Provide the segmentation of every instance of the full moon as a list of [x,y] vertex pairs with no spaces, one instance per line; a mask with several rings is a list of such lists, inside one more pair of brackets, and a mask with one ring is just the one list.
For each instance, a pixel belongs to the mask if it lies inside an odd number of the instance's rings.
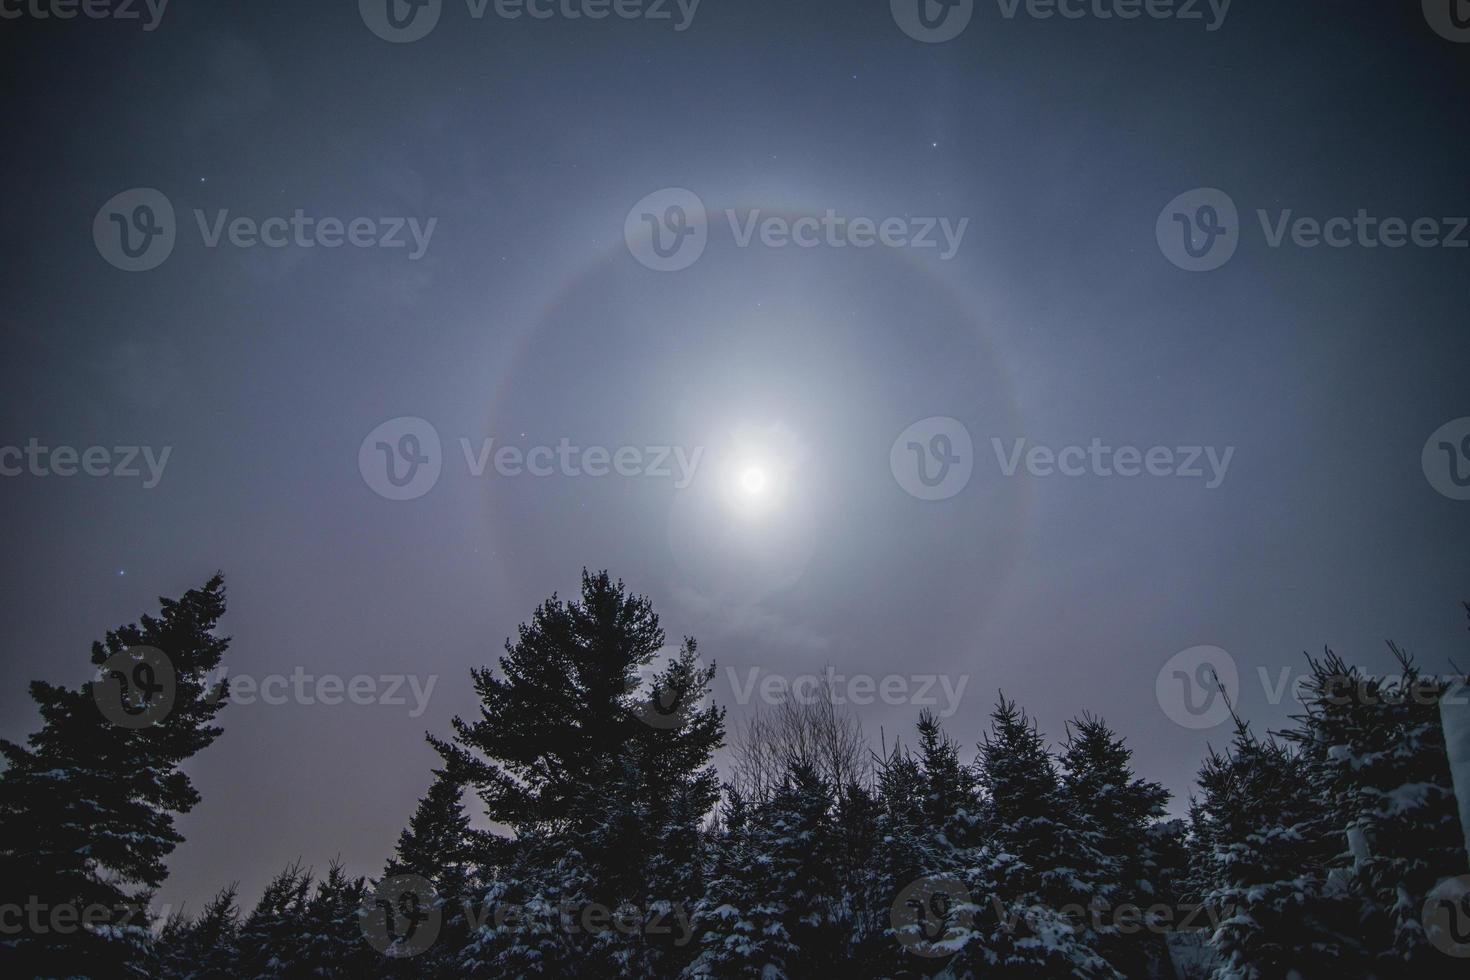
[[749,466],[741,473],[740,484],[743,491],[752,496],[759,495],[765,488],[767,484],[767,476],[765,471],[758,466]]

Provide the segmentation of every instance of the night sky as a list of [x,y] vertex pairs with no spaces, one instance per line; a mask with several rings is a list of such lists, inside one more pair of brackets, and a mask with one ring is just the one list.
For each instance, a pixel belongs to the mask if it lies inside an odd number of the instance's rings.
[[[425,37],[392,44],[370,30],[374,3],[174,0],[157,20],[38,18],[40,0],[2,0],[0,25],[3,386],[0,392],[4,589],[0,594],[0,736],[19,739],[37,726],[27,681],[82,682],[91,640],[223,569],[228,583],[231,675],[405,676],[397,704],[231,704],[224,736],[188,765],[201,795],[159,901],[198,903],[236,879],[247,902],[291,859],[376,875],[438,761],[422,736],[475,709],[468,678],[552,591],[574,596],[582,567],[606,568],[652,600],[672,641],[694,634],[733,721],[750,713],[730,681],[820,672],[965,683],[946,728],[972,747],[999,689],[1022,702],[1053,738],[1083,709],[1103,715],[1129,739],[1140,771],[1185,797],[1206,746],[1229,732],[1172,720],[1159,671],[1179,652],[1214,645],[1238,666],[1241,714],[1268,728],[1295,710],[1260,683],[1327,645],[1371,671],[1388,670],[1391,637],[1435,674],[1470,662],[1462,601],[1470,598],[1470,508],[1437,444],[1470,435],[1466,308],[1470,268],[1466,114],[1470,46],[1436,34],[1419,4],[1241,0],[1193,19],[1039,18],[980,1],[958,37],[931,44],[904,33],[904,3],[706,0],[667,19],[504,18],[448,0]],[[1430,219],[1416,244],[1319,243],[1295,221]],[[18,462],[29,444],[85,450],[137,446],[136,476],[89,476],[65,456]],[[1159,473],[1196,451],[1201,475],[1103,475],[1087,446],[1156,454]],[[662,272],[636,230],[649,224],[706,242],[692,265]],[[174,210],[172,252],[134,272],[116,243],[165,221],[158,199]],[[874,742],[912,731],[921,701],[857,707]],[[831,212],[838,242],[780,246],[780,226]],[[928,235],[935,247],[867,242],[854,219]],[[427,487],[386,481],[379,441],[400,468],[420,457]],[[494,461],[502,446],[540,453],[547,477]],[[1035,446],[1080,467],[1076,476],[1025,462]],[[1182,269],[1205,247],[1235,250],[1216,269]],[[298,208],[312,223],[301,243],[287,227]]]

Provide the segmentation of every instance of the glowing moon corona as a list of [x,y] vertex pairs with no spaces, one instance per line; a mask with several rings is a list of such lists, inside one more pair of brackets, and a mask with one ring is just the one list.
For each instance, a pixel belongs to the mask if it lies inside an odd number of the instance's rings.
[[742,490],[753,496],[761,494],[767,486],[767,476],[765,471],[758,466],[747,466],[740,476],[740,485]]

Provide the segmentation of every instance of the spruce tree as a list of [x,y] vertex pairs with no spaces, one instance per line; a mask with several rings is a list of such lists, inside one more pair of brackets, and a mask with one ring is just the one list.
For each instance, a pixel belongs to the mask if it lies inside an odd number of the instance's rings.
[[1070,825],[1065,795],[1055,759],[1035,724],[1018,705],[1002,695],[992,713],[990,731],[983,736],[977,760],[978,780],[988,799],[989,842],[1019,857],[1029,869],[1034,883],[1034,900],[1054,910],[1075,906],[1090,906],[1096,896],[1088,871],[1099,866],[1102,859],[1080,828]]
[[276,980],[301,975],[309,961],[306,921],[313,875],[297,861],[281,871],[267,885],[262,895],[241,926],[238,937],[239,957],[239,976],[253,980]]
[[181,914],[170,919],[158,937],[149,971],[152,976],[178,980],[224,980],[237,976],[239,913],[237,902],[238,885],[231,885],[222,890],[207,903],[199,916],[191,920]]
[[151,935],[147,901],[166,875],[164,860],[182,840],[173,818],[194,808],[200,797],[180,765],[214,741],[222,731],[212,722],[224,703],[208,677],[219,665],[230,641],[214,632],[226,606],[223,579],[218,575],[175,600],[160,599],[160,613],[111,631],[92,647],[91,663],[105,674],[74,689],[35,680],[30,689],[44,723],[23,745],[0,740],[7,767],[0,781],[0,904],[37,905],[45,917],[69,910],[71,929],[28,929],[3,941],[12,971],[49,975],[142,973]]
[[703,906],[695,922],[700,931],[701,953],[688,972],[695,977],[755,977],[766,978],[828,975],[842,963],[850,925],[846,920],[834,861],[839,847],[830,788],[809,764],[800,763],[792,767],[766,803],[752,810],[748,820],[738,796],[727,811],[726,842],[715,872],[712,899]]
[[383,965],[378,955],[364,940],[359,915],[367,890],[364,878],[349,878],[338,861],[333,861],[326,876],[318,881],[315,892],[303,908],[302,955],[297,974],[304,977],[349,979],[370,975]]
[[575,843],[596,883],[598,901],[609,907],[641,900],[647,840],[658,838],[674,815],[672,804],[703,814],[718,799],[718,780],[709,760],[723,738],[723,709],[702,704],[715,668],[699,666],[692,638],[654,679],[651,693],[639,687],[639,669],[648,669],[665,644],[665,635],[647,599],[628,594],[622,582],[583,571],[580,601],[560,601],[555,595],[538,608],[499,661],[499,673],[484,667],[472,673],[481,704],[478,718],[471,722],[455,717],[452,741],[429,738],[451,769],[476,788],[489,819],[524,836],[552,837]]
[[1085,714],[1071,724],[1061,755],[1062,791],[1068,824],[1095,857],[1093,865],[1081,869],[1096,908],[1099,949],[1112,965],[1128,976],[1142,976],[1167,957],[1162,934],[1167,922],[1155,922],[1140,930],[1134,922],[1120,921],[1120,909],[1130,906],[1145,909],[1169,899],[1159,880],[1158,858],[1152,850],[1154,823],[1163,817],[1169,794],[1160,784],[1137,777],[1131,766],[1132,753],[1102,719]]
[[1466,861],[1437,703],[1446,688],[1440,680],[1422,675],[1409,655],[1390,643],[1400,669],[1397,675],[1384,678],[1365,676],[1328,649],[1322,658],[1307,658],[1311,674],[1306,690],[1306,710],[1287,737],[1299,745],[1308,776],[1324,803],[1323,834],[1334,847],[1333,880],[1352,888],[1360,924],[1355,933],[1380,969],[1407,965],[1422,972],[1443,966],[1443,955],[1428,942],[1422,920],[1423,903],[1440,880],[1464,873]]
[[1259,739],[1238,718],[1231,747],[1222,753],[1211,750],[1198,776],[1202,792],[1195,814],[1206,906],[1219,924],[1212,942],[1223,959],[1216,977],[1248,980],[1287,977],[1295,970],[1304,977],[1354,975],[1348,970],[1361,968],[1365,958],[1344,918],[1351,917],[1340,884],[1326,875],[1338,846],[1324,831],[1325,802],[1313,786],[1304,759],[1274,738]]

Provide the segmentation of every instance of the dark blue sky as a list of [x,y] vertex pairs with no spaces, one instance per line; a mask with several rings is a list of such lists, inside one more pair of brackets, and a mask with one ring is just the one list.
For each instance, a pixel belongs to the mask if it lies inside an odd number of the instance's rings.
[[[27,680],[81,681],[89,641],[220,568],[228,575],[232,673],[438,677],[427,705],[235,704],[223,716],[226,734],[190,766],[202,795],[160,899],[196,903],[232,879],[249,895],[291,858],[376,873],[435,761],[421,735],[474,708],[467,679],[550,591],[574,592],[581,567],[607,568],[653,599],[673,640],[690,633],[721,667],[792,677],[831,664],[842,674],[969,677],[948,730],[973,745],[998,688],[1021,701],[1053,736],[1084,708],[1105,716],[1131,740],[1141,771],[1184,795],[1214,729],[1176,725],[1159,701],[1158,672],[1180,650],[1220,646],[1240,668],[1242,713],[1266,726],[1286,717],[1258,682],[1326,644],[1377,671],[1394,637],[1436,672],[1469,660],[1461,599],[1470,599],[1470,503],[1437,492],[1420,460],[1431,432],[1469,414],[1466,248],[1271,245],[1258,216],[1434,218],[1443,236],[1470,210],[1464,114],[1470,47],[1437,36],[1417,5],[1236,1],[1217,31],[1198,21],[1011,18],[982,2],[962,35],[941,45],[911,40],[879,0],[828,5],[703,0],[686,31],[668,21],[475,18],[456,0],[422,40],[391,45],[372,34],[353,3],[173,3],[154,30],[117,20],[0,22],[4,367],[2,447],[170,447],[161,479],[19,474],[0,478],[6,588],[0,595],[0,734],[17,738],[35,727]],[[660,477],[471,474],[460,439],[515,445],[704,450],[691,487]],[[968,222],[958,249],[739,246],[723,213]],[[1224,479],[1005,474],[994,449],[1031,446],[1234,447]],[[314,218],[435,221],[421,257],[408,248],[205,245],[194,211],[261,222],[299,210]],[[709,209],[708,247],[687,270],[656,273],[634,259],[623,228],[636,202],[664,188],[688,188]],[[100,208],[129,188],[156,188],[176,211],[176,245],[156,269],[128,273],[106,262],[91,233]],[[1238,209],[1236,253],[1212,272],[1177,268],[1154,235],[1164,205],[1195,188],[1220,188]],[[379,496],[358,466],[364,437],[399,416],[425,419],[441,439],[439,480],[417,500]],[[901,431],[931,416],[956,419],[972,439],[969,482],[943,501],[911,496],[889,458]],[[860,710],[872,736],[910,730],[918,705],[877,703]],[[744,715],[723,668],[715,697]],[[772,484],[741,496],[751,466]]]

